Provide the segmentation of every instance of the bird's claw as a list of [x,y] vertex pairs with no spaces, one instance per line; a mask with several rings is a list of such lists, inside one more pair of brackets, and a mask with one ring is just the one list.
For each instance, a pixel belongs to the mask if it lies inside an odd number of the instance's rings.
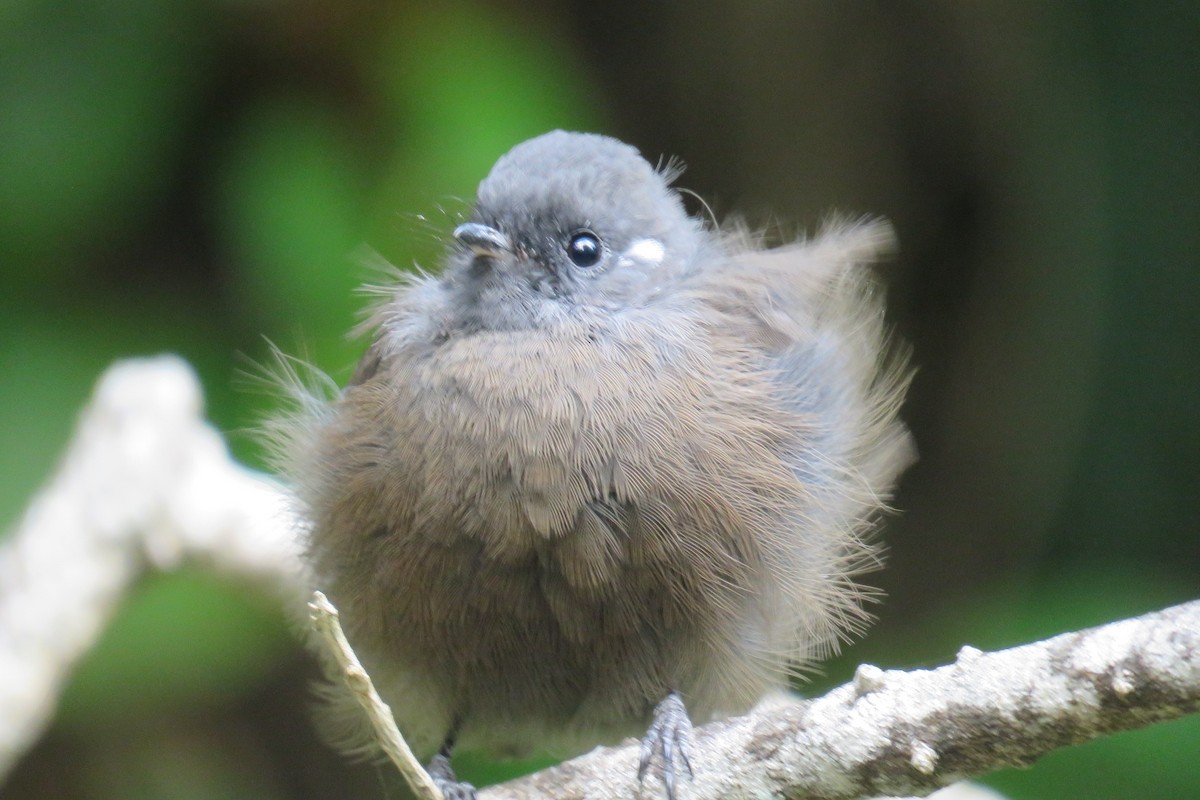
[[443,753],[438,753],[429,763],[427,771],[445,800],[477,800],[477,790],[472,784],[464,782],[458,780],[450,764],[448,756]]
[[643,782],[651,764],[657,756],[662,766],[662,776],[668,800],[675,800],[676,792],[677,766],[681,767],[689,780],[694,777],[691,759],[691,742],[692,724],[681,696],[676,692],[672,692],[655,707],[652,721],[647,732],[641,741],[638,774],[639,783]]

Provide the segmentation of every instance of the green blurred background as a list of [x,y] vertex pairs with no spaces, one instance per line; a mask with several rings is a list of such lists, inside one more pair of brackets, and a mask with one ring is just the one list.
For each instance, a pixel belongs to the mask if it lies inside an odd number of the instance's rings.
[[[600,130],[634,142],[650,159],[677,154],[690,165],[681,182],[724,212],[810,231],[830,209],[888,215],[897,225],[904,253],[885,269],[896,327],[913,343],[920,370],[906,411],[923,455],[904,483],[887,535],[891,550],[879,623],[805,691],[844,681],[860,660],[898,668],[945,663],[964,642],[991,649],[1200,597],[1200,412],[1200,5],[1194,2],[748,2],[553,2],[406,3],[233,0],[9,0],[0,10],[0,371],[0,526],[12,521],[53,467],[97,375],[120,356],[179,352],[201,372],[211,415],[244,461],[262,463],[249,429],[273,401],[238,388],[238,371],[267,354],[264,336],[345,378],[362,344],[345,339],[361,303],[353,289],[371,277],[352,255],[365,243],[396,263],[436,266],[440,243],[494,159],[516,142],[553,127]],[[52,728],[0,792],[10,800],[402,797],[388,769],[348,764],[318,743],[306,721],[311,667],[265,594],[191,570],[146,580],[73,680]],[[1200,719],[1191,719],[1057,753],[1030,770],[998,773],[987,780],[1014,798],[1179,798],[1200,795]],[[465,758],[467,776],[486,782],[501,774],[484,758]]]

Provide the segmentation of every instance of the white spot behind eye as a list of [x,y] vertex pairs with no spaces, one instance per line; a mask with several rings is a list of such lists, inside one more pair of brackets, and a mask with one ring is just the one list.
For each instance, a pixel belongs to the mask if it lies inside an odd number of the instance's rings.
[[656,265],[662,262],[665,255],[665,249],[661,242],[654,239],[645,238],[634,241],[624,253],[624,257],[649,265]]

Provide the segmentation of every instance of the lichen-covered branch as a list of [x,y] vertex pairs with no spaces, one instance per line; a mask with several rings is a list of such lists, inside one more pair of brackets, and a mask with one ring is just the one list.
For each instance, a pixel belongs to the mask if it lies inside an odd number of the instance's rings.
[[[994,653],[964,647],[954,663],[934,670],[887,671],[861,666],[854,680],[818,699],[781,706],[701,727],[695,732],[696,772],[690,799],[737,797],[858,798],[876,795],[923,795],[947,784],[1007,766],[1028,765],[1049,752],[1117,731],[1132,729],[1200,711],[1200,600],[1143,616]],[[599,749],[581,758],[484,792],[485,800],[509,800],[558,797],[625,798],[635,796],[637,746],[631,743],[619,748]]]
[[191,368],[170,356],[117,363],[101,378],[57,470],[0,546],[0,781],[48,722],[69,671],[97,639],[133,582],[147,569],[169,569],[189,559],[294,597],[296,608],[303,602],[295,520],[289,512],[285,493],[266,477],[238,465],[230,457],[220,434],[204,421],[200,387]]

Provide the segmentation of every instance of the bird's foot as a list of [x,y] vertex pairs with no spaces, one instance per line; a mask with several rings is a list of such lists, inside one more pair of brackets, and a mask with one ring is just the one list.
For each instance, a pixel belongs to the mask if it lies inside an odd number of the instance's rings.
[[663,782],[668,800],[676,800],[676,776],[686,773],[689,780],[694,776],[691,760],[691,742],[692,724],[680,693],[672,691],[655,707],[651,724],[641,743],[638,774],[639,783],[643,782],[651,763],[657,760],[661,762]]
[[459,781],[450,764],[449,756],[444,753],[438,753],[430,762],[426,769],[435,784],[442,793],[444,800],[477,800],[477,794],[476,789],[472,784]]

